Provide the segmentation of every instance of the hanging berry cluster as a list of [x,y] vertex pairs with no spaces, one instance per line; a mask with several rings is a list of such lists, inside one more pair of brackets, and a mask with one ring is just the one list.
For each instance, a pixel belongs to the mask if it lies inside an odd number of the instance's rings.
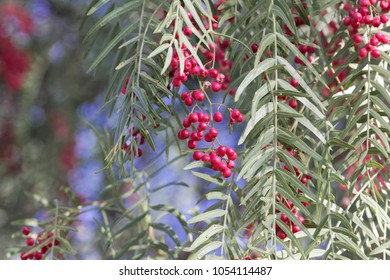
[[367,33],[361,31],[361,28],[366,27],[380,28],[382,26],[388,23],[389,17],[385,14],[390,11],[390,2],[386,0],[376,1],[378,0],[360,0],[359,5],[353,6],[348,3],[344,4],[344,10],[348,11],[348,16],[343,18],[343,24],[348,27],[349,32],[354,41],[355,47],[360,50],[358,52],[360,60],[364,58],[370,53],[372,57],[376,59],[380,58],[381,54],[379,50],[376,47],[381,44],[388,44],[388,37],[384,34],[378,31],[372,31],[368,32],[368,39],[365,41],[361,33]]
[[[189,79],[198,80],[200,87],[183,92],[179,95],[185,105],[192,108],[187,116],[182,122],[183,128],[176,134],[179,140],[186,140],[188,149],[194,150],[193,159],[197,161],[201,161],[210,164],[211,169],[221,172],[223,177],[228,178],[232,175],[232,170],[235,166],[235,162],[237,155],[236,151],[231,147],[225,146],[220,143],[218,139],[218,130],[214,125],[223,121],[225,115],[220,110],[224,107],[229,115],[229,125],[244,122],[244,116],[239,110],[231,108],[223,104],[212,103],[208,94],[225,91],[229,88],[230,76],[228,72],[232,66],[232,62],[225,57],[225,53],[230,44],[230,39],[223,40],[219,37],[215,37],[215,43],[208,46],[209,48],[201,47],[200,50],[206,63],[204,67],[200,65],[184,44],[180,50],[185,59],[184,64],[184,71],[180,71],[180,56],[176,50],[174,51],[170,65],[170,70],[171,84],[173,88],[178,88]],[[181,32],[190,39],[194,31],[189,26],[185,26]],[[212,29],[218,28],[218,15],[213,15]],[[191,13],[187,13],[189,18],[198,30],[197,24],[193,19]],[[203,109],[205,100],[210,106],[209,110]],[[232,88],[228,93],[232,95],[236,92]],[[211,28],[205,19],[205,28]],[[213,106],[218,108],[216,112],[212,112]],[[217,8],[221,3],[216,3]]]
[[[31,231],[29,227],[24,226],[22,229],[22,233],[26,238],[25,243],[28,247],[26,251],[21,252],[20,257],[21,260],[39,260],[43,259],[51,247],[55,246],[60,246],[59,240],[54,238],[54,233],[52,232],[46,233],[48,232],[41,232],[37,235],[35,239],[32,236]],[[37,250],[31,253],[28,253],[36,246],[37,246]]]

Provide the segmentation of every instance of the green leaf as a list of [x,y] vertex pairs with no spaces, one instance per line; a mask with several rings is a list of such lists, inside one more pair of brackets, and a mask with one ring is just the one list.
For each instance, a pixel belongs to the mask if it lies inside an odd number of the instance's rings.
[[188,224],[196,223],[202,221],[207,221],[214,218],[218,218],[226,214],[225,210],[219,209],[215,209],[213,210],[199,214],[195,216],[187,221]]
[[241,83],[236,92],[235,97],[235,101],[237,102],[240,98],[241,95],[250,83],[260,75],[274,65],[275,65],[275,60],[272,58],[268,58],[256,65],[255,68],[250,71]]
[[192,244],[189,249],[189,251],[193,251],[206,242],[207,242],[214,236],[218,234],[224,230],[224,226],[220,225],[213,224],[198,237],[195,240]]
[[220,178],[216,178],[211,176],[207,174],[200,173],[198,172],[192,171],[192,174],[197,177],[201,178],[209,182],[219,185],[223,185],[225,181]]
[[89,16],[96,12],[98,10],[105,4],[110,1],[112,0],[101,0],[93,6],[88,10],[87,16]]
[[214,241],[210,243],[203,247],[195,253],[191,254],[189,258],[191,260],[197,259],[201,259],[207,254],[212,251],[218,249],[220,246],[221,248],[222,242],[220,241]]
[[148,58],[151,58],[161,53],[170,47],[170,44],[166,43],[165,43],[161,45],[155,49],[149,54]]

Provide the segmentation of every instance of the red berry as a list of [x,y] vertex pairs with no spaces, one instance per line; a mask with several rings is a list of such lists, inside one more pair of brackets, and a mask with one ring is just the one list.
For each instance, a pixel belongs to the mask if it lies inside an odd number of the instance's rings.
[[189,92],[182,92],[181,94],[181,98],[183,101],[189,97],[191,96],[187,93]]
[[34,256],[35,260],[41,260],[43,256],[44,255],[40,252],[35,252]]
[[229,159],[227,166],[228,168],[232,169],[236,166],[235,165],[234,161],[230,160]]
[[373,19],[371,15],[366,15],[364,18],[364,23],[367,24],[372,24]]
[[295,88],[297,88],[299,86],[299,82],[295,79],[291,79],[290,82],[291,85]]
[[35,240],[33,238],[29,237],[30,238],[27,238],[25,243],[26,243],[27,246],[33,246],[35,244]]
[[214,112],[213,119],[215,122],[221,122],[223,119],[223,114],[220,112],[216,112],[215,114]]
[[213,68],[209,70],[209,76],[212,78],[217,78],[219,73],[218,70],[217,70]]
[[382,14],[380,17],[381,23],[385,24],[389,21],[389,17],[386,15]]
[[191,126],[191,123],[188,118],[185,118],[182,123],[185,128],[187,128]]
[[218,130],[215,128],[210,128],[208,133],[212,138],[216,138],[218,135]]
[[259,46],[255,43],[251,45],[251,50],[252,48],[253,53],[257,53],[259,47],[257,47]]
[[370,40],[370,44],[373,46],[377,46],[379,43],[379,41],[377,37],[372,37]]
[[184,140],[188,138],[189,138],[190,134],[190,132],[186,129],[181,130],[178,134],[178,138],[181,140]]
[[195,100],[199,101],[203,101],[205,97],[205,95],[202,91],[198,90],[196,90],[192,92],[192,96]]
[[191,123],[195,123],[198,122],[199,118],[197,114],[195,113],[191,113],[188,117],[188,118]]
[[196,141],[192,140],[189,140],[187,144],[188,148],[191,149],[195,149],[197,144]]
[[299,232],[300,230],[299,226],[295,225],[293,226],[292,227],[292,232],[295,233]]
[[195,151],[193,154],[193,159],[197,161],[201,159],[203,155],[204,154],[200,151]]
[[379,17],[375,17],[373,20],[372,25],[375,27],[379,27],[381,24],[382,23],[380,18]]
[[217,92],[221,90],[222,85],[219,83],[215,81],[213,81],[211,85],[211,88],[213,92]]
[[225,156],[227,148],[224,146],[219,146],[216,151],[217,155],[222,157]]
[[179,87],[181,85],[182,81],[178,78],[174,78],[172,81],[172,85],[175,87]]
[[198,75],[200,72],[200,67],[196,65],[197,66],[193,66],[191,70],[190,68],[190,73],[193,75]]
[[290,99],[289,103],[288,103],[290,107],[294,109],[298,107],[298,102],[294,99]]
[[361,48],[359,51],[359,57],[362,58],[366,57],[368,53],[367,49],[365,48]]
[[353,37],[355,38],[353,39],[355,44],[358,44],[362,42],[363,41],[363,37],[359,34],[357,34]]
[[25,227],[22,228],[22,234],[26,236],[30,234],[30,228],[25,226]]
[[343,20],[343,24],[346,26],[347,26],[351,25],[352,21],[353,20],[349,17],[345,17]]
[[187,97],[184,101],[184,103],[188,106],[192,106],[194,101],[192,97],[188,96],[190,97]]
[[233,109],[231,113],[231,118],[235,120],[241,113],[240,112],[238,109]]
[[376,59],[380,58],[381,54],[379,50],[374,48],[375,49],[372,49],[371,53],[372,57]]
[[280,230],[280,231],[277,232],[277,236],[281,239],[282,239],[282,240],[286,238],[287,236],[284,232]]
[[200,122],[198,126],[198,131],[205,131],[207,129],[208,125],[208,124],[204,122]]
[[203,162],[210,162],[210,155],[206,154],[204,154],[201,159]]
[[208,70],[206,69],[201,69],[199,73],[199,76],[202,78],[206,78],[208,75]]
[[191,36],[193,32],[192,31],[190,27],[189,26],[185,26],[183,29],[183,31],[184,35],[189,36]]
[[223,170],[222,173],[223,177],[225,178],[229,178],[232,174],[232,173],[231,169],[227,168]]
[[235,121],[237,121],[239,123],[243,122],[245,118],[243,114],[240,113],[236,118]]

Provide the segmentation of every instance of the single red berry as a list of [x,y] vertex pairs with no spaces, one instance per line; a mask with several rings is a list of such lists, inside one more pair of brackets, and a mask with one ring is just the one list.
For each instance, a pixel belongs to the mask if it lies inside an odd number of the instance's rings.
[[370,40],[370,44],[373,46],[377,46],[379,43],[379,41],[377,37],[372,37]]
[[191,126],[191,123],[188,118],[185,118],[182,123],[183,125],[183,127],[187,128]]
[[372,57],[376,59],[380,58],[381,54],[379,50],[374,48],[375,49],[372,49],[371,53]]
[[227,166],[228,168],[232,169],[236,166],[235,165],[234,161],[230,160],[229,159]]
[[213,81],[211,85],[211,88],[213,92],[217,92],[221,90],[222,85],[219,83],[215,81]]
[[21,252],[20,257],[21,260],[27,260],[28,258],[28,257],[26,253],[27,252]]
[[252,48],[253,53],[257,53],[258,51],[259,46],[255,43],[251,45],[251,50]]
[[380,17],[375,17],[373,20],[372,25],[375,27],[379,27],[381,24],[382,23]]
[[198,126],[198,131],[205,131],[207,129],[208,125],[208,124],[204,122],[200,122]]
[[203,117],[202,121],[207,123],[210,122],[210,116],[209,115],[205,113]]
[[208,154],[204,154],[201,159],[203,162],[210,162],[210,155]]
[[239,123],[243,122],[245,118],[243,114],[240,113],[236,118],[235,121],[237,121]]
[[34,259],[37,260],[41,260],[43,258],[43,254],[40,252],[35,252],[34,255]]
[[199,118],[197,114],[196,113],[192,113],[188,116],[188,120],[192,123],[194,123],[198,122]]
[[209,70],[209,76],[212,78],[217,78],[219,73],[218,70],[217,70],[213,68]]
[[192,92],[192,96],[195,100],[199,101],[203,101],[205,97],[205,95],[202,91],[198,90],[196,90]]
[[372,4],[368,1],[370,0],[361,0],[360,2],[360,6],[363,7],[367,7]]
[[223,114],[220,112],[215,112],[213,116],[213,120],[216,122],[221,122],[223,119]]
[[22,234],[26,236],[28,236],[30,233],[30,228],[25,226],[22,228]]
[[213,127],[209,129],[208,133],[212,138],[216,138],[218,135],[218,130],[215,128]]
[[44,254],[48,251],[48,247],[46,246],[45,246],[41,248],[41,253]]
[[203,155],[204,154],[200,151],[195,151],[193,154],[193,159],[197,161],[201,159]]
[[299,86],[299,82],[295,79],[294,78],[290,80],[290,84],[295,88],[297,88]]
[[206,78],[208,75],[208,70],[206,69],[201,69],[199,73],[199,76],[202,78]]
[[190,96],[188,97],[184,100],[184,103],[188,106],[192,106],[194,102],[194,99]]
[[182,81],[181,82],[180,78],[174,78],[172,81],[172,85],[175,87],[179,87],[181,85]]
[[347,26],[351,25],[352,21],[353,20],[349,17],[345,17],[343,20],[343,24],[346,26]]
[[304,54],[308,51],[307,45],[300,44],[302,45],[298,45],[300,46],[298,47],[301,53]]
[[227,148],[224,146],[219,146],[216,151],[217,155],[222,157],[225,156]]
[[371,15],[366,15],[364,18],[364,23],[367,24],[372,24],[373,19]]
[[27,238],[25,243],[26,243],[27,246],[33,246],[35,244],[35,240],[33,238],[29,237],[30,238]]
[[299,226],[295,225],[293,225],[292,228],[292,232],[295,233],[299,232],[300,230]]
[[381,23],[385,24],[389,21],[389,17],[387,15],[383,14],[380,16]]
[[196,65],[197,66],[193,66],[190,70],[191,75],[198,75],[200,72],[200,67]]
[[282,239],[282,240],[286,238],[287,236],[284,232],[280,230],[280,231],[277,232],[277,236],[281,239]]
[[188,148],[191,149],[195,149],[197,144],[196,141],[192,140],[189,140],[187,144]]
[[231,169],[227,168],[223,170],[222,173],[223,177],[225,178],[229,178],[232,174],[232,173]]
[[235,119],[234,120],[241,114],[239,110],[237,109],[233,109],[231,113],[231,118]]
[[289,103],[288,103],[290,107],[294,109],[298,107],[298,102],[294,99],[290,99]]
[[191,36],[193,32],[189,26],[185,26],[183,29],[183,31],[184,35],[189,36]]
[[354,39],[353,39],[355,44],[358,44],[362,42],[363,40],[363,39],[362,35],[358,34],[357,33],[354,37]]
[[178,138],[181,140],[184,140],[190,137],[190,132],[186,129],[181,130],[178,134]]
[[358,53],[360,58],[363,58],[367,56],[368,52],[366,48],[361,48]]

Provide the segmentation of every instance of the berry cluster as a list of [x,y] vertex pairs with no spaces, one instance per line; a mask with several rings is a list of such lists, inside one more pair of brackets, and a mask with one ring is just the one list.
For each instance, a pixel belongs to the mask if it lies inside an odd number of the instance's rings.
[[344,5],[344,9],[348,11],[348,16],[344,17],[343,22],[344,25],[349,27],[350,34],[353,38],[356,48],[359,48],[363,44],[365,45],[359,49],[358,53],[360,59],[364,58],[370,53],[373,58],[380,58],[381,54],[379,50],[376,47],[380,44],[388,44],[388,37],[381,32],[369,33],[368,42],[364,43],[363,36],[359,33],[359,28],[364,27],[371,27],[378,28],[389,22],[389,17],[385,13],[390,12],[390,2],[386,0],[376,1],[378,0],[360,0],[360,4],[358,6],[354,7],[348,4],[348,3]]
[[[200,66],[198,62],[192,55],[190,50],[183,44],[180,51],[185,59],[184,64],[184,71],[180,71],[179,66],[180,62],[178,50],[174,51],[170,64],[170,76],[172,79],[171,84],[173,88],[178,88],[190,78],[197,79],[200,83],[200,88],[182,92],[180,95],[181,99],[185,105],[189,107],[193,106],[192,110],[182,122],[183,128],[177,134],[178,140],[187,140],[187,147],[192,150],[199,148],[202,142],[209,145],[193,152],[193,159],[197,161],[202,161],[210,164],[210,168],[221,173],[223,177],[228,178],[232,175],[232,170],[235,166],[234,160],[238,157],[235,149],[220,144],[217,138],[219,133],[214,123],[219,123],[223,121],[224,117],[219,108],[222,106],[227,108],[230,114],[229,123],[231,125],[243,122],[245,118],[239,110],[230,108],[222,104],[213,104],[207,94],[208,90],[215,93],[222,91],[226,91],[229,87],[230,79],[228,72],[232,67],[232,61],[225,58],[227,49],[230,45],[230,40],[216,37],[214,44],[209,44],[208,48],[202,46],[199,49],[203,56],[202,58],[207,62],[204,67]],[[212,26],[209,26],[208,20],[204,17],[204,24],[206,28],[218,29],[218,15],[213,16]],[[211,111],[213,106],[218,106],[218,110],[213,114],[202,109],[204,100],[208,101]],[[184,35],[190,37],[193,35],[193,31],[189,26],[185,26],[182,31]],[[193,19],[190,12],[188,16],[195,28],[199,29],[198,25]],[[220,1],[214,5],[218,8],[225,1]],[[228,93],[232,95],[236,92],[232,88]],[[181,37],[175,34],[176,39]]]
[[33,246],[44,244],[44,245],[39,247],[41,248],[32,253],[28,254],[27,254],[32,248],[29,249],[22,252],[21,251],[20,258],[22,260],[39,260],[43,259],[45,255],[51,247],[55,246],[59,246],[60,244],[59,240],[53,238],[54,234],[53,232],[47,233],[48,232],[43,232],[39,233],[35,239],[31,236],[31,231],[29,227],[24,226],[22,229],[22,234],[26,237],[25,244],[29,247],[35,247]]

